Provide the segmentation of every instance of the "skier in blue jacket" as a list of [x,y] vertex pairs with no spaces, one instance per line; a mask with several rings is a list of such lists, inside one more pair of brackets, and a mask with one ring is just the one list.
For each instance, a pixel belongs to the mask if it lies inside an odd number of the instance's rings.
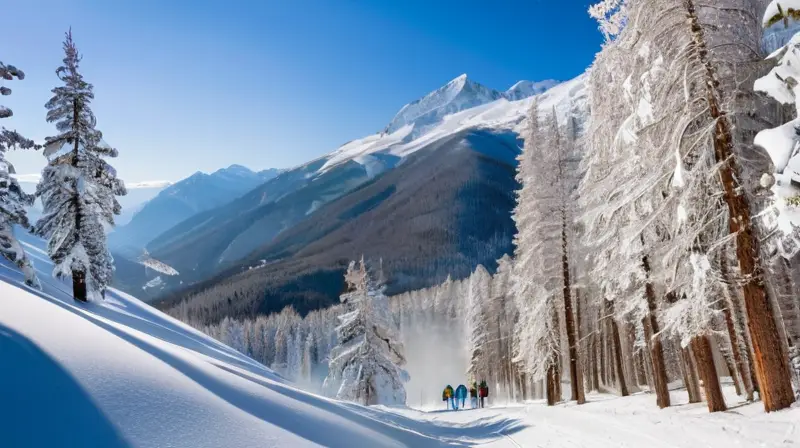
[[[455,391],[456,404],[460,402],[460,407],[463,408],[465,407],[465,403],[467,396],[468,391],[465,385],[460,384]],[[458,410],[458,404],[456,408]]]

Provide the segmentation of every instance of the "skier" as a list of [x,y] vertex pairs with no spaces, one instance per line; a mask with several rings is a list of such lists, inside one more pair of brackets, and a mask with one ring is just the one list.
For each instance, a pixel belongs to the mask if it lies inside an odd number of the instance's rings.
[[489,393],[489,389],[487,384],[485,380],[482,380],[479,387],[480,407],[484,409],[485,403],[484,399],[488,398]]
[[471,408],[474,409],[478,407],[478,387],[476,382],[473,382],[471,386],[469,391],[471,400]]
[[455,392],[455,396],[457,405],[456,407],[458,410],[459,404],[460,400],[460,407],[465,409],[465,403],[467,395],[467,389],[465,385],[461,384],[456,388]]
[[451,385],[447,385],[444,390],[443,393],[442,398],[446,403],[446,409],[451,409],[454,405],[454,391]]

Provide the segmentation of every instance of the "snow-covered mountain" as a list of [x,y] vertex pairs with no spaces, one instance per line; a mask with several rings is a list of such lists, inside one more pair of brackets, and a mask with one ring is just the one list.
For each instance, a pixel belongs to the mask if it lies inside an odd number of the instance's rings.
[[[275,291],[259,299],[266,303],[247,305],[264,311],[292,303],[297,294],[325,285],[296,305],[299,310],[324,306],[334,299],[341,286],[341,261],[365,253],[385,257],[386,263],[395,267],[394,291],[425,286],[424,281],[437,282],[449,273],[465,276],[479,263],[489,266],[511,248],[513,195],[516,160],[521,143],[518,138],[525,125],[532,98],[513,101],[460,77],[401,110],[387,129],[405,123],[393,132],[376,134],[351,141],[329,154],[285,172],[226,205],[197,214],[154,238],[147,248],[153,257],[175,268],[181,275],[166,280],[165,289],[180,288],[215,277],[218,281],[269,260],[265,268],[235,277],[244,282],[268,280],[281,283],[255,286],[249,290]],[[583,76],[550,88],[537,96],[543,114],[555,109],[562,120],[569,116],[585,118],[587,105]],[[426,266],[436,271],[422,274],[418,266]],[[400,226],[399,222],[418,222],[416,227]],[[293,284],[295,293],[283,292]],[[444,110],[457,110],[440,116]]]
[[502,97],[502,93],[484,86],[469,79],[466,74],[462,74],[442,87],[413,102],[406,105],[400,110],[387,126],[385,132],[391,134],[406,126],[412,125],[418,132],[425,127],[440,121],[444,116],[494,101]]
[[517,101],[543,93],[560,83],[554,80],[549,80],[537,82],[527,81],[520,81],[505,92],[501,92],[484,86],[468,78],[467,74],[462,74],[442,87],[403,107],[385,128],[384,133],[392,134],[406,126],[413,126],[412,135],[420,135],[430,126],[440,123],[445,116],[490,103],[502,98],[511,101]]
[[[412,120],[390,133],[376,134],[349,142],[323,158],[326,162],[319,171],[325,171],[344,162],[352,160],[368,167],[378,162],[393,160],[395,164],[400,159],[433,142],[469,128],[485,128],[518,131],[530,107],[533,96],[537,96],[542,113],[549,113],[554,107],[562,120],[572,112],[580,113],[586,108],[587,100],[585,93],[585,74],[577,78],[546,89],[547,81],[537,90],[544,92],[511,102],[502,94],[485,94],[473,96],[472,101],[450,102],[445,107],[432,109],[417,120]],[[396,123],[406,110],[415,109],[421,103],[441,104],[449,97],[456,85],[471,85],[479,87],[469,88],[470,92],[481,91],[485,88],[468,80],[462,76],[415,102],[403,107],[392,122]],[[515,92],[521,92],[528,86],[527,92],[537,91],[533,83],[523,82]],[[438,115],[451,108],[456,111]],[[386,130],[395,128],[391,123]],[[456,90],[462,95],[463,90]],[[415,132],[420,127],[423,131]]]
[[274,168],[257,173],[239,165],[233,165],[209,174],[198,172],[187,178],[159,190],[156,195],[140,206],[127,224],[119,227],[110,235],[110,245],[115,251],[128,252],[135,257],[151,239],[184,220],[200,212],[224,205],[259,185],[275,177],[280,172]]

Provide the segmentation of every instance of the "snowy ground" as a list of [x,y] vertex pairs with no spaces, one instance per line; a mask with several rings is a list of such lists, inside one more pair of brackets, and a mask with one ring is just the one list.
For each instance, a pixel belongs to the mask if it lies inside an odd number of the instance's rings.
[[0,264],[0,447],[240,447],[289,446],[373,447],[396,446],[419,447],[460,446],[638,446],[669,447],[796,446],[800,440],[800,409],[764,416],[759,404],[741,407],[724,414],[708,415],[703,405],[681,406],[658,412],[652,396],[644,395],[621,400],[610,396],[591,396],[594,402],[579,408],[567,404],[549,410],[543,404],[453,412],[368,408],[330,400],[295,389],[261,365],[123,293],[112,292],[105,302],[85,305],[73,303],[67,286],[48,277],[51,267],[42,252],[29,246],[44,286],[41,292],[21,286],[22,276],[4,259]]
[[[589,394],[586,405],[578,406],[573,403],[562,403],[550,409],[541,401],[516,406],[501,406],[475,410],[441,411],[394,410],[401,414],[417,420],[468,428],[473,425],[490,427],[494,425],[504,428],[497,439],[485,445],[492,447],[634,447],[663,448],[684,447],[688,448],[777,447],[800,446],[800,408],[766,415],[761,403],[744,404],[735,394],[732,387],[725,387],[726,399],[730,408],[729,412],[709,414],[705,403],[687,405],[688,397],[685,391],[675,391],[671,393],[674,406],[664,410],[657,410],[654,395],[641,393],[627,398],[603,394]],[[469,429],[464,435],[470,437]]]

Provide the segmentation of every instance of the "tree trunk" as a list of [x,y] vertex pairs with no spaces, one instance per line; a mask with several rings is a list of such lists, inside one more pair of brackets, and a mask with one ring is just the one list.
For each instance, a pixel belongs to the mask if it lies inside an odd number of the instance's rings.
[[582,374],[580,369],[580,365],[577,345],[578,343],[577,331],[573,312],[569,263],[567,249],[568,246],[566,213],[562,206],[562,260],[563,290],[564,310],[567,336],[569,360],[571,389],[571,400],[577,401],[578,404],[585,404],[585,397]]
[[623,323],[622,338],[624,342],[626,356],[623,356],[623,361],[627,375],[626,377],[629,381],[629,392],[632,388],[634,392],[637,388],[636,378],[637,372],[635,363],[636,359],[635,352],[635,327],[629,323]]
[[[734,299],[729,287],[730,281],[727,266],[727,258],[724,251],[720,257],[720,273],[725,283],[723,291],[726,300],[721,302],[721,306],[730,342],[731,350],[734,360],[735,366],[742,383],[747,401],[753,401],[753,386],[749,372],[745,364],[740,348],[740,338],[737,332],[731,309],[731,304]],[[737,372],[732,372],[736,376]]]
[[592,366],[595,362],[594,355],[592,348],[591,328],[590,333],[587,337],[585,344],[585,359],[583,365],[583,369],[586,386],[590,391],[595,389],[593,389],[594,380],[592,370]]
[[699,388],[696,371],[689,350],[686,348],[681,348],[681,352],[682,364],[684,368],[684,381],[689,397],[689,403],[698,403],[702,401]]
[[81,271],[73,271],[72,274],[73,292],[73,296],[74,300],[82,302],[87,302],[87,288],[85,276],[85,273]]
[[555,389],[557,398],[556,402],[560,402],[563,398],[562,380],[563,376],[561,368],[561,358],[562,357],[558,356],[558,360],[555,365],[554,369],[555,373]]
[[727,410],[713,359],[711,345],[707,336],[695,336],[690,343],[694,352],[697,363],[697,367],[701,377],[708,407],[709,412],[718,412]]
[[754,232],[748,200],[738,180],[741,171],[733,154],[733,139],[730,121],[720,106],[718,77],[711,64],[703,30],[693,0],[683,0],[690,30],[699,60],[705,69],[706,95],[710,116],[715,122],[715,133],[713,143],[716,162],[720,165],[719,173],[723,189],[723,196],[729,210],[731,233],[735,234],[737,257],[741,274],[744,280],[743,291],[749,331],[753,345],[754,363],[765,410],[769,412],[789,407],[795,400],[789,375],[788,359],[782,355],[780,334],[774,316],[771,302],[768,297],[762,277],[763,271],[760,259],[760,243]]
[[595,330],[592,335],[591,340],[591,348],[593,361],[591,366],[592,372],[592,389],[596,391],[600,391],[600,375],[598,370],[598,366],[601,361],[599,355],[598,356],[597,330]]
[[606,341],[604,327],[602,320],[598,325],[597,333],[597,337],[599,340],[597,344],[598,346],[600,375],[599,382],[604,385],[608,384],[607,366],[606,359]]
[[606,315],[611,327],[612,343],[614,346],[614,360],[618,381],[620,394],[624,397],[630,395],[626,384],[622,360],[621,343],[618,326],[614,317],[614,305],[611,301],[605,300]]
[[579,356],[581,360],[580,364],[581,380],[581,386],[584,390],[584,396],[588,384],[590,384],[588,368],[588,363],[591,362],[590,357],[586,349],[587,341],[583,338],[585,338],[583,322],[585,318],[582,314],[583,307],[582,302],[583,298],[578,289],[575,290],[575,306],[576,328],[577,345]]
[[[645,369],[646,380],[647,382],[648,388],[651,393],[654,393],[656,389],[655,384],[653,370],[653,363],[651,355],[651,350],[648,343],[647,348],[641,352]],[[645,330],[645,337],[647,333]],[[643,318],[643,323],[645,320]]]
[[609,364],[607,370],[609,377],[608,385],[615,385],[617,382],[616,367],[615,362],[616,356],[614,340],[610,322],[606,319],[606,331],[607,347],[608,353],[607,360]]
[[548,406],[552,406],[556,404],[560,400],[560,396],[557,396],[558,393],[557,388],[557,383],[559,380],[557,377],[557,370],[555,367],[555,363],[549,367],[547,371],[546,386],[546,394],[547,402]]
[[648,386],[646,371],[644,362],[644,354],[641,350],[634,354],[635,360],[635,367],[637,380],[637,384],[641,389],[641,386]]
[[743,390],[740,383],[739,377],[735,368],[732,358],[732,354],[722,349],[723,345],[728,342],[724,337],[720,335],[718,339],[718,346],[720,349],[721,354],[734,385],[736,393],[739,397],[743,395]]
[[642,262],[646,277],[645,292],[648,308],[648,313],[644,320],[644,326],[647,343],[650,348],[653,367],[653,378],[657,400],[657,405],[662,409],[670,406],[670,398],[662,343],[659,337],[653,337],[659,333],[659,325],[656,316],[657,310],[655,292],[652,284],[650,281],[650,273],[651,271],[648,256],[643,256]]
[[[87,302],[87,294],[86,275],[84,271],[78,271],[72,270],[73,292],[73,296],[74,300],[82,302]],[[82,217],[80,203],[79,199],[77,195],[73,195],[72,200],[75,211],[75,233],[80,238]],[[72,129],[78,129],[80,125],[80,120],[79,120],[81,108],[77,99],[73,99],[73,108]],[[70,164],[74,167],[78,167],[78,159],[80,144],[79,138],[73,138],[73,156]],[[75,180],[74,191],[78,191],[78,180]]]
[[731,303],[730,301],[732,316],[737,320],[733,323],[740,329],[737,333],[740,335],[744,348],[740,350],[743,360],[748,372],[749,382],[755,392],[760,393],[758,381],[756,377],[756,370],[754,360],[754,352],[752,342],[750,337],[750,333],[747,328],[747,321],[740,294],[731,297]]

